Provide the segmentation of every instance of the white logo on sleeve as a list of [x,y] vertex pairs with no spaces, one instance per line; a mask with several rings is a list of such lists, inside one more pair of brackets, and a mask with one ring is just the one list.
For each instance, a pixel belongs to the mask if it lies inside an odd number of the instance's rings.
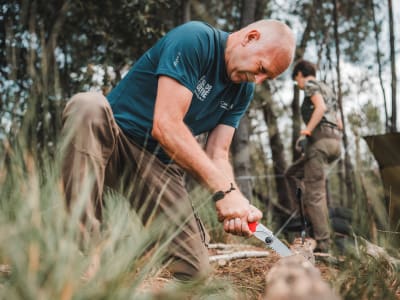
[[181,52],[178,52],[176,57],[173,63],[173,64],[175,67],[179,64],[181,55]]
[[211,84],[207,83],[206,78],[205,76],[202,76],[198,82],[196,88],[195,87],[194,93],[196,96],[200,101],[204,101],[207,97],[208,95],[211,91],[213,87]]

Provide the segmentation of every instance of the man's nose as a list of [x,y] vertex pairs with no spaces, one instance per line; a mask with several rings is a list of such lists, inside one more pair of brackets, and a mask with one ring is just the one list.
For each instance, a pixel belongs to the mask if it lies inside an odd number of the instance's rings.
[[268,75],[264,74],[258,74],[254,76],[255,78],[255,83],[258,84],[262,82],[268,78]]

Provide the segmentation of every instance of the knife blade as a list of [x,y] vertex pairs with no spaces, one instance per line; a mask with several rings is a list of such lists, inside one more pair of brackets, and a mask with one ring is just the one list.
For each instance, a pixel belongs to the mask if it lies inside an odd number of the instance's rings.
[[269,247],[279,254],[279,255],[283,257],[293,255],[292,251],[274,235],[272,231],[271,231],[266,227],[260,223],[253,222],[248,224],[249,225],[249,229],[254,233],[254,236],[263,242]]

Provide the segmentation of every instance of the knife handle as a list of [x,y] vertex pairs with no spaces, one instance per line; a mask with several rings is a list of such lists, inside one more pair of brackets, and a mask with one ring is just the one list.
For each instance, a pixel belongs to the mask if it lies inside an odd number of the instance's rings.
[[250,231],[254,233],[256,230],[256,228],[258,224],[257,222],[251,222],[247,224],[249,225],[248,226],[250,230]]

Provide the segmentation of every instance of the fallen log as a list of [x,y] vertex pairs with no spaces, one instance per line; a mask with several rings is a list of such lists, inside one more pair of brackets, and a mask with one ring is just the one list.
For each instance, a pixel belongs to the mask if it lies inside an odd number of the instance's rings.
[[11,268],[10,266],[5,264],[1,264],[0,267],[0,273],[2,274],[9,275],[11,272]]
[[266,300],[288,300],[292,299],[301,300],[318,300],[322,299],[327,300],[340,300],[339,296],[335,293],[328,283],[324,282],[322,278],[319,270],[301,254],[297,254],[292,256],[282,258],[271,268],[266,277],[266,287],[263,299]]

